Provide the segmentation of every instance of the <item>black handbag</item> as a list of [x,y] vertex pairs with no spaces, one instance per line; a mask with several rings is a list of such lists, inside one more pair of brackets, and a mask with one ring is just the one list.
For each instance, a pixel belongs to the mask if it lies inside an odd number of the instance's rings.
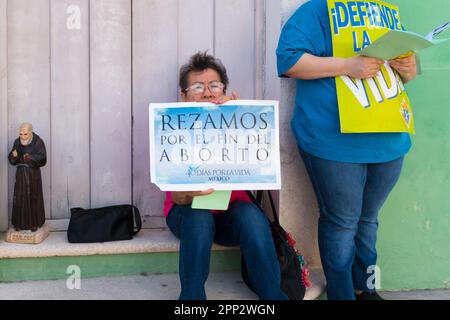
[[[305,295],[306,287],[310,286],[308,278],[308,271],[304,265],[304,260],[299,250],[295,248],[295,243],[288,233],[283,228],[280,223],[271,193],[267,191],[272,209],[274,221],[269,220],[271,230],[278,259],[280,264],[281,278],[281,288],[290,300],[303,300]],[[252,285],[251,285],[245,260],[243,256],[241,256],[241,274],[244,282],[251,290],[255,292]],[[247,191],[247,193],[254,203],[264,212],[261,205],[263,192],[258,190],[256,199],[251,192]]]
[[140,231],[142,226],[141,217],[138,208],[132,205],[125,204],[91,209],[75,208],[71,208],[71,215],[67,235],[69,243],[83,243],[102,242],[124,240],[129,240]]

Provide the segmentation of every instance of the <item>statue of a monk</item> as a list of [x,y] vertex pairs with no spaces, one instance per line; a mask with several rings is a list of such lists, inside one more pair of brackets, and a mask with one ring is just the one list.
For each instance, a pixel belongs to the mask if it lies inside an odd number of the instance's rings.
[[12,165],[17,166],[11,222],[16,231],[27,230],[35,231],[43,225],[45,221],[45,214],[40,167],[46,165],[46,150],[44,142],[37,134],[33,132],[33,126],[29,123],[23,123],[20,127],[20,132],[19,137],[15,141],[12,149],[8,157],[9,161]]

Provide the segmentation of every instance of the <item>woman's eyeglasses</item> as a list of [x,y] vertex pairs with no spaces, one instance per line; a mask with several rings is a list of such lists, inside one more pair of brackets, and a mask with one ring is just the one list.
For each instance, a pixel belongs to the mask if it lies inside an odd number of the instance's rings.
[[[212,93],[222,93],[224,89],[225,85],[221,82],[217,81],[213,81],[209,83],[208,82],[207,86],[209,90]],[[190,91],[195,94],[200,94],[204,92],[206,88],[206,85],[203,83],[199,82],[193,84],[184,90],[186,91]]]

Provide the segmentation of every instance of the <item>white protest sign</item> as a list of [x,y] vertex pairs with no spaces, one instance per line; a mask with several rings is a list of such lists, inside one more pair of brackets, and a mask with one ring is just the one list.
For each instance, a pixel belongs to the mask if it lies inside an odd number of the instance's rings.
[[250,100],[234,100],[222,105],[207,103],[151,103],[149,109],[150,139],[150,164],[151,182],[155,184],[163,191],[189,191],[213,188],[217,190],[275,190],[281,188],[278,101]]

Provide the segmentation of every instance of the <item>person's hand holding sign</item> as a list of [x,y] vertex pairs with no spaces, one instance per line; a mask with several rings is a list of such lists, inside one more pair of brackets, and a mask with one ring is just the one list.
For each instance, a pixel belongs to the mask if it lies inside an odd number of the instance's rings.
[[411,55],[411,56],[389,60],[389,65],[397,71],[400,75],[404,83],[406,83],[415,78],[417,74],[417,64],[416,60],[415,55]]
[[345,59],[345,64],[346,74],[357,79],[363,79],[372,78],[376,76],[380,71],[381,66],[384,64],[384,61],[376,58],[370,57],[361,56],[358,56]]
[[173,202],[179,205],[188,205],[192,203],[194,197],[199,196],[203,196],[211,194],[214,192],[214,189],[207,189],[209,190],[199,191],[182,191],[178,192],[172,191],[172,198]]
[[217,104],[223,104],[231,100],[238,100],[239,98],[236,92],[234,90],[231,94],[231,96],[224,95],[218,98],[211,101],[212,103]]

